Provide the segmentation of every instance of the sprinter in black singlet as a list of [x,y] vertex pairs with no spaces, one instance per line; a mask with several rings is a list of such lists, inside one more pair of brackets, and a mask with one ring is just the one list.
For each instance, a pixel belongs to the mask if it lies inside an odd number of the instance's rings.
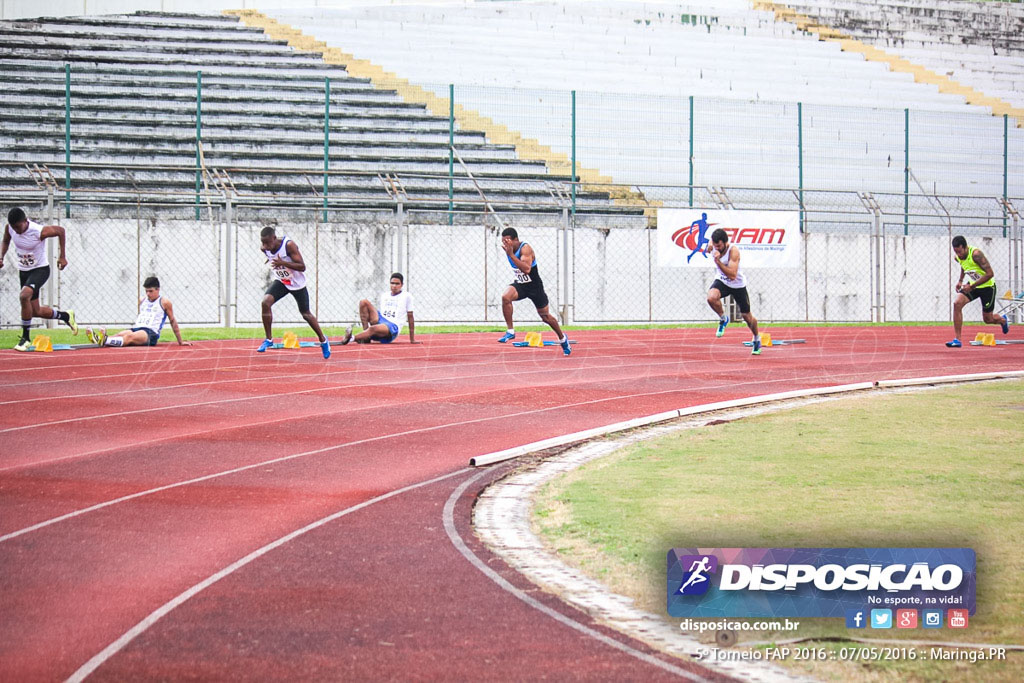
[[533,302],[542,320],[551,327],[556,334],[565,355],[570,355],[571,347],[568,338],[563,332],[557,320],[548,310],[549,300],[544,290],[533,249],[526,243],[520,241],[516,229],[506,227],[501,234],[502,245],[514,274],[515,280],[502,295],[502,310],[508,331],[497,341],[505,343],[515,338],[513,322],[513,301],[528,298]]

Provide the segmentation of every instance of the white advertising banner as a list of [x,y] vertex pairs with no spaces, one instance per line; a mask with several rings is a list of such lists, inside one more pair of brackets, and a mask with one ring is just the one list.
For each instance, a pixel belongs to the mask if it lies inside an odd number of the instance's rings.
[[713,267],[711,237],[715,230],[721,228],[728,234],[729,244],[739,247],[743,269],[774,267],[800,267],[800,211],[751,211],[696,208],[688,209],[658,209],[658,266],[663,267]]

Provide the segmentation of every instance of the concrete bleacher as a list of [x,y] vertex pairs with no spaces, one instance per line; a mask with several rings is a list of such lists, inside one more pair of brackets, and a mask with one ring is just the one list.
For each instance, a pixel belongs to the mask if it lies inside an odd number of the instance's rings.
[[[326,64],[319,54],[299,51],[242,24],[234,16],[140,13],[118,16],[49,18],[0,22],[0,83],[5,93],[5,115],[0,121],[0,143],[6,151],[0,170],[0,191],[14,194],[36,188],[36,182],[23,164],[45,164],[63,189],[65,154],[65,65],[70,66],[70,101],[72,186],[79,201],[131,193],[185,197],[196,188],[197,81],[201,72],[201,118],[202,162],[208,170],[227,171],[236,193],[245,196],[316,198],[324,165],[325,79],[330,79],[330,195],[378,205],[394,205],[394,195],[377,174],[401,174],[402,197],[410,204],[447,199],[449,164],[449,120],[429,113],[423,105],[406,102],[394,91],[375,87],[366,79],[352,78],[343,67]],[[553,201],[545,182],[569,180],[551,173],[542,162],[521,160],[512,145],[488,143],[482,131],[456,129],[453,141],[463,162],[454,166],[455,201],[480,203],[480,187],[492,202]],[[607,195],[580,192],[579,205],[607,205]]]
[[891,52],[979,90],[990,96],[1005,100],[1015,107],[1024,109],[1024,4],[1008,2],[971,2],[960,0],[876,0],[868,3],[849,0],[798,0],[785,4],[794,10],[858,39]]
[[[799,181],[797,102],[803,103],[804,186],[825,190],[903,191],[905,109],[911,111],[912,169],[930,191],[967,194],[1002,194],[1002,124],[987,107],[968,104],[966,99],[844,50],[741,0],[692,0],[679,3],[640,3],[599,0],[585,3],[511,2],[371,6],[268,10],[274,19],[442,95],[454,83],[457,102],[507,125],[566,155],[571,149],[569,90],[577,91],[577,150],[580,161],[622,183],[682,185],[689,183],[689,96],[694,96],[694,182],[699,185],[796,187]],[[1011,174],[1019,179],[1024,160],[1011,159]],[[949,140],[948,129],[958,130],[956,140]]]

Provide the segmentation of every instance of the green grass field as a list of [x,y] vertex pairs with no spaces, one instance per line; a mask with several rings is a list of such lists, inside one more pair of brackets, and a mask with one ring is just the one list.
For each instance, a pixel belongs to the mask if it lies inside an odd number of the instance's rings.
[[[650,612],[667,616],[665,591],[666,551],[673,547],[972,547],[978,558],[977,612],[967,630],[894,630],[875,637],[1024,645],[1024,559],[1019,550],[1024,538],[1024,381],[970,384],[921,392],[853,397],[684,432],[630,447],[548,484],[535,500],[535,528],[559,554]],[[823,678],[867,680],[1024,680],[1024,652],[1016,652],[1001,663],[915,661],[844,664],[786,664]],[[760,641],[810,637],[873,637],[871,629],[849,632],[840,619],[802,619],[798,632],[750,635]],[[811,645],[834,648],[849,645],[823,642]]]
[[[183,339],[190,341],[233,339],[244,339],[261,340],[263,333],[262,327],[181,327]],[[485,324],[440,325],[417,323],[416,336],[436,334],[480,332],[504,332],[504,322]],[[66,326],[60,325],[48,330],[43,327],[33,327],[30,335],[45,334],[56,344],[72,344],[87,343],[85,336],[86,321],[79,321],[80,331],[79,336],[73,336]],[[573,329],[621,330],[653,329],[714,328],[715,321],[702,323],[606,325],[578,327],[572,325]],[[904,326],[948,326],[950,323],[923,322],[919,323],[830,323],[829,326],[885,327]],[[302,339],[312,340],[315,336],[310,328],[304,325],[274,326],[275,339],[287,331],[295,332]],[[7,327],[0,330],[0,349],[13,347],[20,337],[20,327]],[[527,324],[516,324],[517,335],[532,331],[551,332],[547,325]],[[345,326],[323,326],[324,333],[331,338],[343,337]],[[772,325],[782,327],[821,327],[821,323],[773,323]],[[165,326],[160,338],[161,342],[175,343],[175,339],[169,327]],[[109,333],[127,329],[131,325],[105,325]],[[407,339],[407,331],[403,330],[402,338]],[[32,320],[37,325],[44,321]]]

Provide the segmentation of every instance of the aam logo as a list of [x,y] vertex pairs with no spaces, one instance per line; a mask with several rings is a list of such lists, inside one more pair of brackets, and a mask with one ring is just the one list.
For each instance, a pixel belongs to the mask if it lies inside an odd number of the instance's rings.
[[786,229],[782,228],[723,228],[728,235],[730,243],[739,245],[746,244],[784,244]]
[[[785,244],[786,228],[736,228],[724,227],[723,230],[727,233],[730,243],[739,245],[748,244],[754,245],[767,244]],[[703,236],[706,229],[702,230],[698,225],[698,221],[688,227],[679,229],[672,236],[673,243],[679,247],[695,253],[711,241]],[[717,225],[711,222],[708,227]]]
[[711,584],[710,576],[718,570],[718,558],[714,555],[685,555],[678,558],[679,567],[684,568],[681,585],[676,594],[683,595],[702,595],[706,593]]

